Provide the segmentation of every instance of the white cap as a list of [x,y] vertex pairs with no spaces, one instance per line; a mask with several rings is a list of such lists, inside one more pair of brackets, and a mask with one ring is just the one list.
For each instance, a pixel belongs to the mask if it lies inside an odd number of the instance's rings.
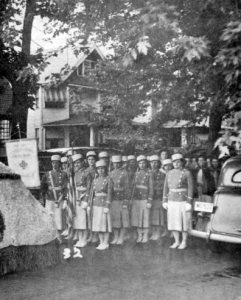
[[160,159],[158,155],[154,155],[150,156],[150,159],[148,160],[153,161],[160,161]]
[[73,154],[73,150],[71,149],[70,148],[67,152],[67,156],[72,156]]
[[122,162],[122,157],[119,155],[115,155],[117,156],[112,156],[111,161],[112,159],[113,164],[114,163]]
[[136,157],[134,155],[130,155],[126,158],[128,158],[128,160],[136,160]]
[[98,155],[93,151],[89,151],[88,153],[87,151],[86,157],[92,156],[96,157]]
[[96,164],[96,168],[101,167],[106,167],[107,165],[105,161],[103,160],[99,160],[101,161],[97,161]]
[[104,151],[105,152],[100,152],[99,154],[99,158],[109,157],[109,156],[108,152]]
[[61,157],[61,163],[64,163],[68,161],[67,157]]
[[172,160],[170,159],[166,159],[162,161],[162,162],[163,167],[165,165],[172,164]]
[[59,155],[52,155],[51,157],[51,161],[60,161],[61,160],[61,156]]
[[122,160],[123,162],[127,162],[128,160],[127,156],[122,156]]
[[75,163],[75,161],[83,159],[83,156],[80,154],[76,154],[72,156],[73,163],[74,161]]
[[175,153],[177,154],[173,154],[172,157],[172,161],[183,159],[183,155],[179,153]]
[[137,157],[137,162],[139,162],[143,160],[146,160],[147,159],[145,155],[141,155]]

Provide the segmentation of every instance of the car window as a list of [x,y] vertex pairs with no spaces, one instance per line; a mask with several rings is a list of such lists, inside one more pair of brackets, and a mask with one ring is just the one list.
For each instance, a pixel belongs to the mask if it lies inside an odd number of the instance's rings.
[[239,171],[235,173],[233,177],[233,182],[236,183],[241,183],[241,171]]

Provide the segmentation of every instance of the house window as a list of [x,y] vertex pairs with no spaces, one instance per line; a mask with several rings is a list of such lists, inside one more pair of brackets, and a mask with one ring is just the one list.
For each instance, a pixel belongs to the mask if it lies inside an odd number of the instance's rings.
[[35,128],[35,136],[37,143],[37,147],[39,150],[39,128]]
[[96,75],[96,72],[98,68],[98,66],[96,62],[96,61],[89,60],[85,60],[77,69],[77,75],[80,76],[85,76]]
[[38,90],[35,96],[35,108],[38,109],[39,109],[39,98],[40,90]]
[[62,128],[46,128],[46,149],[55,148],[63,148],[64,146],[64,129]]
[[67,100],[66,90],[64,89],[60,89],[54,88],[56,89],[51,88],[53,89],[45,89],[45,108],[56,108],[58,109],[65,108],[65,104]]
[[10,124],[9,120],[0,120],[0,140],[2,141],[11,139],[10,138]]

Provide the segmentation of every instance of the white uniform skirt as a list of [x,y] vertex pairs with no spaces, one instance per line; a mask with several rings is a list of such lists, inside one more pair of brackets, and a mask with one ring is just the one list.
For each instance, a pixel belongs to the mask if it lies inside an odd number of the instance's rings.
[[112,232],[111,220],[110,213],[104,213],[104,207],[94,206],[93,205],[92,218],[92,231],[95,232]]
[[167,213],[168,219],[168,230],[173,231],[188,231],[191,227],[191,212],[186,212],[186,201],[179,202],[173,201],[168,201],[168,209]]
[[88,228],[88,224],[87,209],[83,209],[81,205],[82,202],[81,201],[79,206],[79,202],[77,202],[75,209],[75,216],[73,220],[73,228],[77,230],[87,230]]
[[148,228],[149,228],[150,222],[150,209],[147,209],[146,204],[147,206],[148,200],[133,200],[133,202],[131,210],[131,224],[133,227]]
[[152,205],[150,213],[150,225],[155,226],[160,226],[161,224],[161,200],[154,200],[150,203],[152,203]]
[[46,202],[45,207],[49,214],[53,215],[54,220],[57,228],[59,230],[63,230],[62,213],[63,205],[63,201],[60,201],[59,206],[60,207],[56,207],[55,205],[55,201],[51,201],[46,199]]
[[111,217],[112,227],[115,228],[126,228],[130,227],[129,212],[128,208],[123,208],[123,201],[119,200],[116,200],[112,202],[111,207]]

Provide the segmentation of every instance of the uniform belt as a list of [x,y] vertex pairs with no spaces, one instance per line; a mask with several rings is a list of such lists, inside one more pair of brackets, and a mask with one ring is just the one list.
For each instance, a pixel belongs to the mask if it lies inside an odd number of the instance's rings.
[[124,188],[114,187],[114,191],[124,191]]
[[148,187],[143,185],[136,185],[136,188],[144,189],[148,189]]
[[84,191],[82,192],[87,191],[87,188],[82,186],[81,186],[80,187],[76,187],[76,190],[79,191]]
[[[62,189],[62,187],[54,187],[54,190],[59,191],[63,190]],[[51,190],[53,190],[53,188],[51,187],[48,188]]]
[[155,190],[162,190],[164,188],[158,187],[154,187]]
[[177,189],[170,189],[170,192],[183,192],[187,191],[187,188],[181,188]]
[[107,193],[95,193],[95,196],[107,196]]

